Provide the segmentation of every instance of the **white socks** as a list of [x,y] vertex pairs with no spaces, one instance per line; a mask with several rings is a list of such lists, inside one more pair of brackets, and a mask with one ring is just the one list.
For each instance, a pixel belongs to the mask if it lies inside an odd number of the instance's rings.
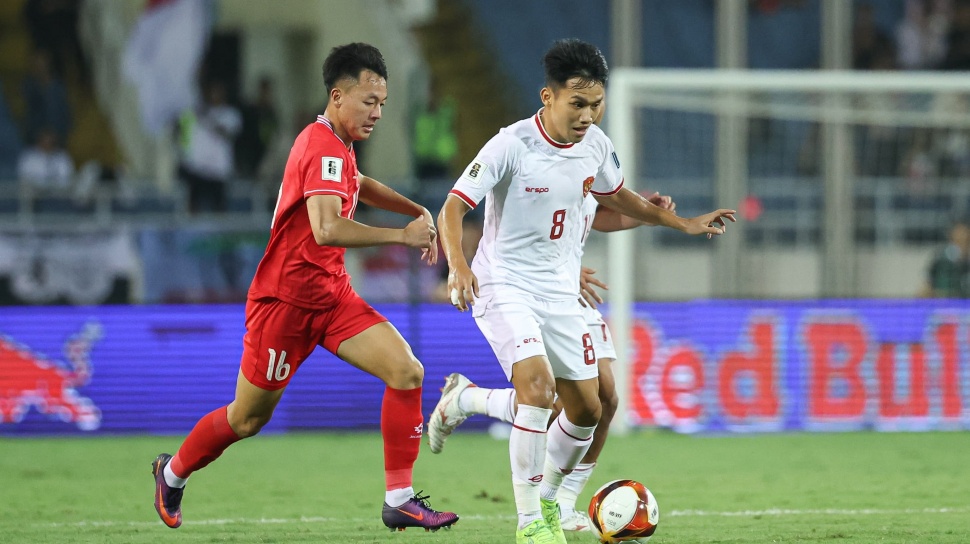
[[552,410],[520,404],[514,419],[509,444],[512,473],[513,490],[519,519],[519,528],[524,527],[533,521],[541,518],[541,509],[539,499],[539,484],[544,477],[543,466],[546,455],[546,427]]
[[171,462],[165,464],[163,471],[163,476],[168,486],[174,488],[181,488],[185,486],[188,478],[180,478],[175,475],[171,468]]
[[[582,492],[596,464],[578,464],[588,450],[596,427],[579,427],[568,421],[563,411],[545,434],[552,411],[520,404],[516,413],[516,396],[514,388],[494,389],[470,387],[462,392],[458,400],[460,409],[467,415],[483,414],[514,425],[510,438],[510,451],[513,473],[513,486],[519,518],[519,529],[541,517],[538,498],[556,499],[563,513],[574,511],[578,495]],[[536,483],[540,467],[542,471],[541,486]],[[537,450],[545,452],[541,457],[536,455]]]
[[409,486],[409,487],[386,491],[385,496],[385,503],[391,507],[397,507],[402,505],[415,496],[413,488]]
[[458,400],[460,410],[468,415],[474,415],[483,414],[507,423],[512,423],[515,416],[515,404],[516,398],[514,389],[491,389],[475,387],[469,387],[462,392]]
[[573,424],[566,419],[565,411],[561,413],[549,428],[548,435],[547,454],[545,462],[545,468],[540,489],[540,496],[545,499],[555,499],[557,493],[566,473],[571,472],[585,455],[589,448],[596,426],[582,427]]
[[585,487],[592,473],[595,463],[580,463],[575,467],[571,473],[565,476],[560,487],[556,497],[558,503],[564,516],[572,511],[576,510],[576,505],[577,499]]

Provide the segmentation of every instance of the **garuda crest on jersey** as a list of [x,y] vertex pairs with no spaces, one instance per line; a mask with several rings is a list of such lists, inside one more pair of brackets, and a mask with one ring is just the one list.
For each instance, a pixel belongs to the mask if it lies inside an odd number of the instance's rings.
[[583,181],[583,197],[585,198],[589,193],[594,182],[594,177],[590,176]]

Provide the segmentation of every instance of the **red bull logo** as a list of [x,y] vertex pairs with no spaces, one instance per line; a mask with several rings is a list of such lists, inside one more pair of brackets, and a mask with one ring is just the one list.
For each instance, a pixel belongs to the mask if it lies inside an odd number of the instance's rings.
[[69,338],[62,349],[67,362],[52,361],[7,337],[0,336],[0,424],[19,423],[31,408],[67,423],[75,423],[80,430],[90,431],[98,429],[101,422],[101,412],[90,399],[80,396],[76,389],[87,384],[91,379],[92,367],[89,357],[92,345],[101,337],[101,328],[98,323],[90,322]]

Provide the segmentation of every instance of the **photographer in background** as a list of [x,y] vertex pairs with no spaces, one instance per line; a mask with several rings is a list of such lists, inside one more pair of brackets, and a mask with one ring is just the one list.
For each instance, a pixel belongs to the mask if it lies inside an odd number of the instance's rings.
[[927,281],[923,294],[928,297],[951,298],[970,298],[970,227],[965,220],[958,220],[953,223],[950,228],[947,245],[935,255],[928,268]]

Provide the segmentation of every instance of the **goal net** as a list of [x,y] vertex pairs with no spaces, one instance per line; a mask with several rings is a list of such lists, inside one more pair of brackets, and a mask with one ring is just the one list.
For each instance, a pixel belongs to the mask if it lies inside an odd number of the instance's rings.
[[[721,207],[738,209],[740,222],[716,240],[687,236],[669,229],[644,229],[591,237],[586,265],[605,269],[609,287],[609,312],[618,353],[627,353],[631,346],[632,302],[637,300],[744,299],[796,299],[834,297],[913,297],[923,282],[929,255],[945,239],[949,224],[970,210],[970,76],[945,73],[814,71],[659,70],[621,68],[613,71],[608,91],[606,129],[620,157],[628,188],[672,195],[679,215],[692,216]],[[622,414],[628,411],[629,369],[621,361],[617,368]]]

